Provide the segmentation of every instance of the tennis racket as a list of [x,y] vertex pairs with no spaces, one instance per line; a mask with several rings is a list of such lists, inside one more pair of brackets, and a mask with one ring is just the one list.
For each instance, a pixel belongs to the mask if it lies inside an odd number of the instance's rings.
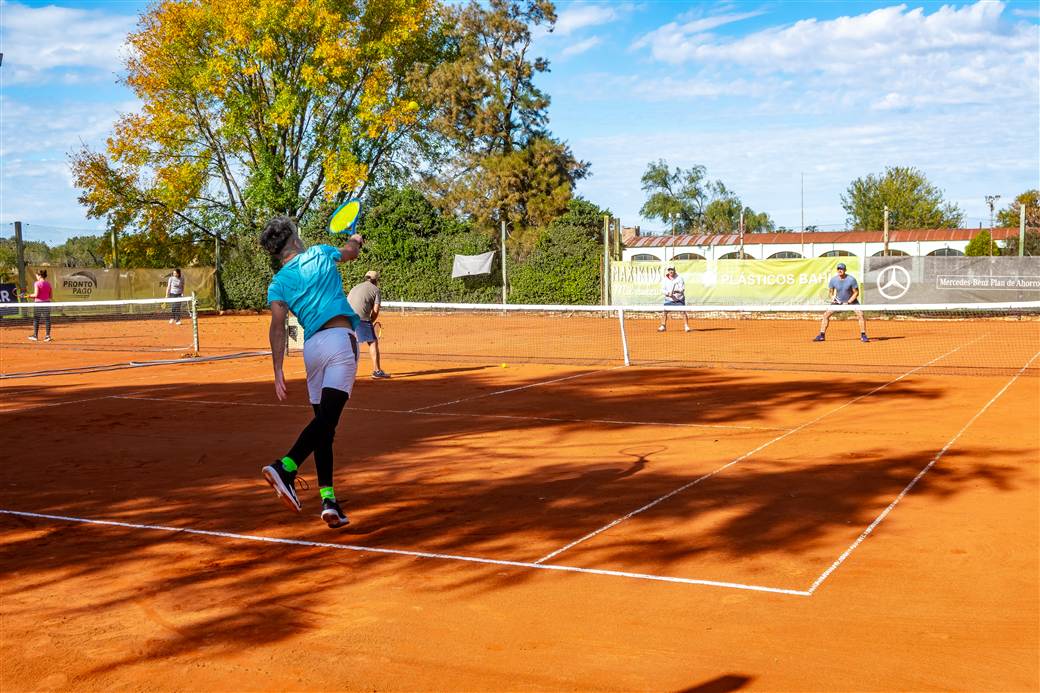
[[329,231],[334,234],[344,234],[348,235],[353,233],[355,227],[361,211],[361,202],[357,199],[349,199],[335,210],[330,218],[329,225]]

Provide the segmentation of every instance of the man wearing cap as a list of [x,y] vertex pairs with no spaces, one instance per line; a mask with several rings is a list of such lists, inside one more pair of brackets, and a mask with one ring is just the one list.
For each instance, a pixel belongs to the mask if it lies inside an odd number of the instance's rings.
[[[684,281],[677,273],[674,267],[669,267],[662,282],[662,292],[664,296],[664,306],[685,306],[685,288]],[[664,311],[662,314],[661,322],[658,328],[659,333],[666,331],[666,323],[668,316],[668,311]],[[691,330],[686,312],[682,312],[685,332],[690,332]]]
[[352,288],[347,296],[349,304],[361,319],[356,329],[357,338],[359,342],[368,344],[369,352],[374,368],[372,377],[378,379],[391,377],[381,369],[378,337],[375,332],[374,325],[380,311],[379,272],[373,270],[367,272],[363,281]]
[[[836,266],[836,276],[832,277],[828,285],[830,302],[837,305],[858,305],[858,298],[860,293],[858,283],[854,276],[846,274],[846,266],[843,262]],[[825,341],[825,335],[830,317],[837,311],[829,310],[823,314],[820,331],[813,341],[820,342]],[[866,332],[864,315],[861,309],[853,309],[858,319],[860,330],[860,340],[865,343],[869,341]]]

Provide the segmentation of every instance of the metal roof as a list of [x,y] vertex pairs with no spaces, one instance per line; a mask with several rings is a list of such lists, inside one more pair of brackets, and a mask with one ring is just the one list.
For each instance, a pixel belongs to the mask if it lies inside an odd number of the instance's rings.
[[[817,232],[747,233],[744,237],[744,245],[818,243],[837,244],[878,243],[883,242],[883,231],[840,231],[836,232]],[[651,247],[740,245],[739,234],[688,234],[682,235],[642,236],[625,238],[624,243],[627,248]],[[890,230],[888,242],[941,241],[968,241],[983,229],[917,229],[913,230]],[[1000,240],[1017,237],[1019,232],[1017,228],[993,228],[993,239]]]

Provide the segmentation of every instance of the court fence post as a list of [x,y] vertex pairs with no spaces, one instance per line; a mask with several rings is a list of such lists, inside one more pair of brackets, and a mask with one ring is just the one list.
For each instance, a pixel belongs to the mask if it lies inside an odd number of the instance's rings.
[[199,339],[198,318],[197,301],[196,292],[193,291],[191,295],[191,314],[193,334],[193,342],[194,356],[199,356],[200,350]]
[[621,341],[623,353],[624,365],[629,366],[631,365],[626,333],[625,328],[624,310],[619,308],[617,312],[619,321]]

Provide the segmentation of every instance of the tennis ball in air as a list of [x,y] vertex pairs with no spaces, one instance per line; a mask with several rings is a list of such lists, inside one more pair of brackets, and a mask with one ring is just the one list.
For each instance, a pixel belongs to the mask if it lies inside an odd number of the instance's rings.
[[499,365],[502,368],[506,368],[508,367],[506,363],[503,363]]

